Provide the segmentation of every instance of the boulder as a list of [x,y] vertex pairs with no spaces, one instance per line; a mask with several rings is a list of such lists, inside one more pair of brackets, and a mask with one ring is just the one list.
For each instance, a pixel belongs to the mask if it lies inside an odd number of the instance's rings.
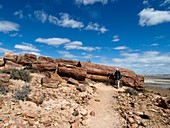
[[43,61],[50,62],[54,62],[54,59],[53,59],[49,57],[39,56],[38,59],[38,61]]
[[79,82],[76,80],[72,78],[69,78],[67,82],[70,84],[79,85]]
[[5,64],[4,59],[0,57],[0,66],[3,66]]
[[25,54],[23,55],[18,57],[17,62],[20,64],[25,65],[23,66],[28,65],[34,63],[36,60],[36,55],[32,54]]
[[10,75],[6,74],[0,74],[0,81],[4,83],[8,83],[10,78]]
[[32,65],[32,68],[36,70],[43,71],[55,71],[57,66],[56,64],[52,62],[42,61],[36,61],[38,62],[34,62]]
[[14,61],[6,60],[5,66],[2,68],[7,69],[20,69],[18,70],[23,69],[23,66],[19,64],[12,62]]
[[5,52],[4,56],[4,60],[9,60],[15,62],[17,61],[18,55],[15,54],[10,52]]
[[78,86],[75,88],[81,92],[85,92],[86,90],[86,89],[85,85],[82,84]]
[[42,77],[41,83],[43,87],[52,88],[58,88],[58,85],[61,84],[61,81],[58,81],[54,79],[46,77],[44,77],[43,79]]

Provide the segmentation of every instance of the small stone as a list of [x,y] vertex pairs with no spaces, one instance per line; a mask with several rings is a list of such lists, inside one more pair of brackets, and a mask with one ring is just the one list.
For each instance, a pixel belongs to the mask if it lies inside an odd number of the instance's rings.
[[23,111],[22,116],[33,118],[36,118],[38,116],[34,113],[30,112],[24,112]]
[[80,91],[81,92],[85,92],[86,90],[86,89],[85,85],[81,85],[83,84],[79,85],[76,89]]
[[99,99],[95,99],[96,102],[100,102],[100,100]]
[[95,112],[93,111],[91,111],[90,114],[91,116],[95,116]]
[[80,114],[81,112],[81,115],[86,116],[88,115],[88,111],[86,109],[82,109],[84,110],[81,110]]
[[79,114],[78,110],[76,110],[71,114],[74,116],[78,116]]

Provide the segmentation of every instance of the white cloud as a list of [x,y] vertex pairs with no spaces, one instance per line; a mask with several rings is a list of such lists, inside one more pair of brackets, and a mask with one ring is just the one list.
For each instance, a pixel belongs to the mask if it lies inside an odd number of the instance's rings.
[[4,43],[0,42],[0,46],[1,45]]
[[170,11],[163,11],[155,10],[152,8],[146,8],[148,9],[144,9],[138,14],[140,18],[139,23],[141,26],[150,26],[159,24],[167,22],[170,22]]
[[79,4],[89,5],[90,4],[91,5],[96,3],[97,2],[101,2],[103,4],[107,4],[108,0],[76,0],[76,3]]
[[22,37],[22,35],[18,33],[14,33],[9,35],[12,37],[17,37],[15,36]]
[[4,6],[0,4],[0,9],[4,8],[2,7]]
[[31,44],[23,42],[21,43],[23,44],[16,44],[14,47],[14,48],[25,51],[37,52],[41,51],[40,50],[36,48],[36,47]]
[[12,52],[18,55],[22,55],[26,53],[33,54],[37,56],[42,56],[40,53],[31,51],[22,51],[18,52]]
[[42,10],[36,10],[38,11],[34,11],[34,14],[37,19],[38,20],[39,20],[43,23],[45,23],[48,18],[48,14],[46,13]]
[[70,40],[66,38],[38,38],[34,41],[36,42],[43,43],[54,46],[59,46],[66,43],[70,42]]
[[160,44],[156,43],[154,43],[149,46],[158,46]]
[[58,51],[59,54],[64,55],[61,57],[68,59],[74,59],[78,57],[74,55],[67,51]]
[[169,4],[170,4],[170,0],[166,0],[159,6],[165,6]]
[[0,53],[11,52],[13,52],[11,50],[0,47]]
[[79,41],[73,41],[73,42],[65,44],[64,48],[67,50],[75,49],[80,50],[88,51],[92,51],[102,49],[98,47],[91,47],[83,46],[83,43]]
[[21,10],[14,12],[14,15],[19,17],[21,19],[24,17],[23,12],[24,11]]
[[123,50],[130,49],[128,47],[124,46],[120,46],[113,48],[116,50]]
[[98,31],[99,32],[104,33],[108,31],[108,29],[106,29],[103,25],[102,27],[97,23],[93,23],[91,21],[85,29],[88,30]]
[[127,53],[121,53],[121,58],[113,58],[112,60],[115,65],[122,67],[131,69],[138,73],[147,74],[165,74],[170,72],[170,67],[169,69],[170,61],[170,55],[168,54],[160,54],[159,52],[155,51],[146,51],[142,53],[131,53],[125,52]]
[[19,24],[13,22],[2,20],[0,22],[0,32],[7,33],[13,31],[19,31],[19,26],[20,28]]
[[111,41],[116,42],[120,41],[119,36],[120,35],[114,35],[113,38],[114,39]]
[[49,18],[49,22],[59,26],[71,28],[80,28],[84,27],[84,24],[81,22],[75,20],[70,17],[69,14],[65,13],[61,13],[60,15],[61,15],[60,19],[59,19],[56,17],[50,15]]
[[148,0],[144,0],[143,3],[145,5],[149,5],[149,1]]

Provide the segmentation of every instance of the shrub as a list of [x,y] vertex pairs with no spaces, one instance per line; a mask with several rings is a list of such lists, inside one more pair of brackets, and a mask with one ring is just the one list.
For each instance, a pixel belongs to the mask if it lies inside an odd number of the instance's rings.
[[14,79],[18,79],[16,80],[20,79],[26,82],[29,82],[31,80],[30,76],[30,72],[27,70],[22,70],[12,69],[10,73],[10,78]]
[[0,73],[10,74],[12,69],[2,69],[4,70],[0,70]]
[[24,100],[23,101],[27,99],[28,95],[31,90],[30,86],[26,85],[24,85],[21,90],[18,90],[14,93],[13,98],[14,101],[20,100]]
[[3,85],[3,84],[0,80],[0,94],[5,95],[9,92],[9,90],[8,86]]

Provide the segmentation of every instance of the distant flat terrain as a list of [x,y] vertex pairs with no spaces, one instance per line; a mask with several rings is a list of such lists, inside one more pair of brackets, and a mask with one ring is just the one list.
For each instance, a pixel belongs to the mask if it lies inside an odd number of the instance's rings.
[[145,81],[145,86],[162,87],[160,88],[170,88],[170,75],[144,75]]

